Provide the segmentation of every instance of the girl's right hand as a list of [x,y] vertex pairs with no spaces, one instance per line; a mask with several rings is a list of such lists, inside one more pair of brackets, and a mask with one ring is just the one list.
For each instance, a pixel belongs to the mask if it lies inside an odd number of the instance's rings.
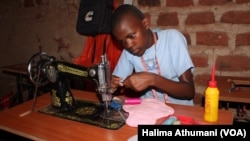
[[114,74],[111,78],[111,93],[114,93],[117,89],[119,87],[123,87],[123,83],[121,82],[122,78],[117,76],[114,76]]

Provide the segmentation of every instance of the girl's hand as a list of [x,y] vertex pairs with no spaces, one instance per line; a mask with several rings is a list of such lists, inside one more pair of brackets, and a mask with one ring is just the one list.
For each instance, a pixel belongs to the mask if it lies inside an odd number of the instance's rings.
[[152,86],[154,81],[154,75],[153,73],[143,72],[138,72],[140,73],[135,73],[131,75],[124,80],[123,85],[127,88],[128,88],[132,89],[136,91],[142,91],[149,87],[150,86]]
[[111,79],[111,93],[114,93],[117,89],[119,87],[123,87],[123,83],[121,82],[122,78],[117,76],[112,76]]

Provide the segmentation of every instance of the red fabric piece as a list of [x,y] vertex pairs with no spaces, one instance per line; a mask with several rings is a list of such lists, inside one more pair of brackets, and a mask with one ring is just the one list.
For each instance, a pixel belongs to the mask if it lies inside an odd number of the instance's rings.
[[[106,44],[106,56],[110,64],[111,73],[112,73],[117,62],[119,58],[122,51],[122,49],[116,41],[108,34],[99,34],[101,35],[92,36],[88,36],[84,45],[83,51],[81,55],[73,60],[73,63],[76,64],[86,67],[90,67],[96,64],[102,63],[101,62],[101,57],[105,51],[103,50],[105,49],[104,44]],[[95,47],[94,48],[94,43],[97,46]]]

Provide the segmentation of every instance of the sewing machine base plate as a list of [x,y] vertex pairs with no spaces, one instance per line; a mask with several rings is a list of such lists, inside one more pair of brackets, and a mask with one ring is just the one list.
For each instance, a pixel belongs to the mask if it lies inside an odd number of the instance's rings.
[[63,112],[49,105],[39,110],[38,111],[49,115],[58,117],[71,120],[78,122],[84,123],[92,125],[97,126],[108,129],[115,130],[119,129],[121,127],[125,124],[125,120],[121,120],[121,118],[116,110],[109,111],[112,113],[112,118],[102,118],[102,116],[104,109],[103,105],[101,103],[97,103],[78,99],[76,100],[77,106],[76,110],[68,112]]

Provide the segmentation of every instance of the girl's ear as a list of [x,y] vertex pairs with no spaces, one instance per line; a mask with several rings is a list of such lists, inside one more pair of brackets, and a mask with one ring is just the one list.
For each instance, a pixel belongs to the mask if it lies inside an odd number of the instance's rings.
[[146,29],[149,29],[150,27],[150,20],[146,17],[144,17],[144,19],[142,21],[143,24]]

